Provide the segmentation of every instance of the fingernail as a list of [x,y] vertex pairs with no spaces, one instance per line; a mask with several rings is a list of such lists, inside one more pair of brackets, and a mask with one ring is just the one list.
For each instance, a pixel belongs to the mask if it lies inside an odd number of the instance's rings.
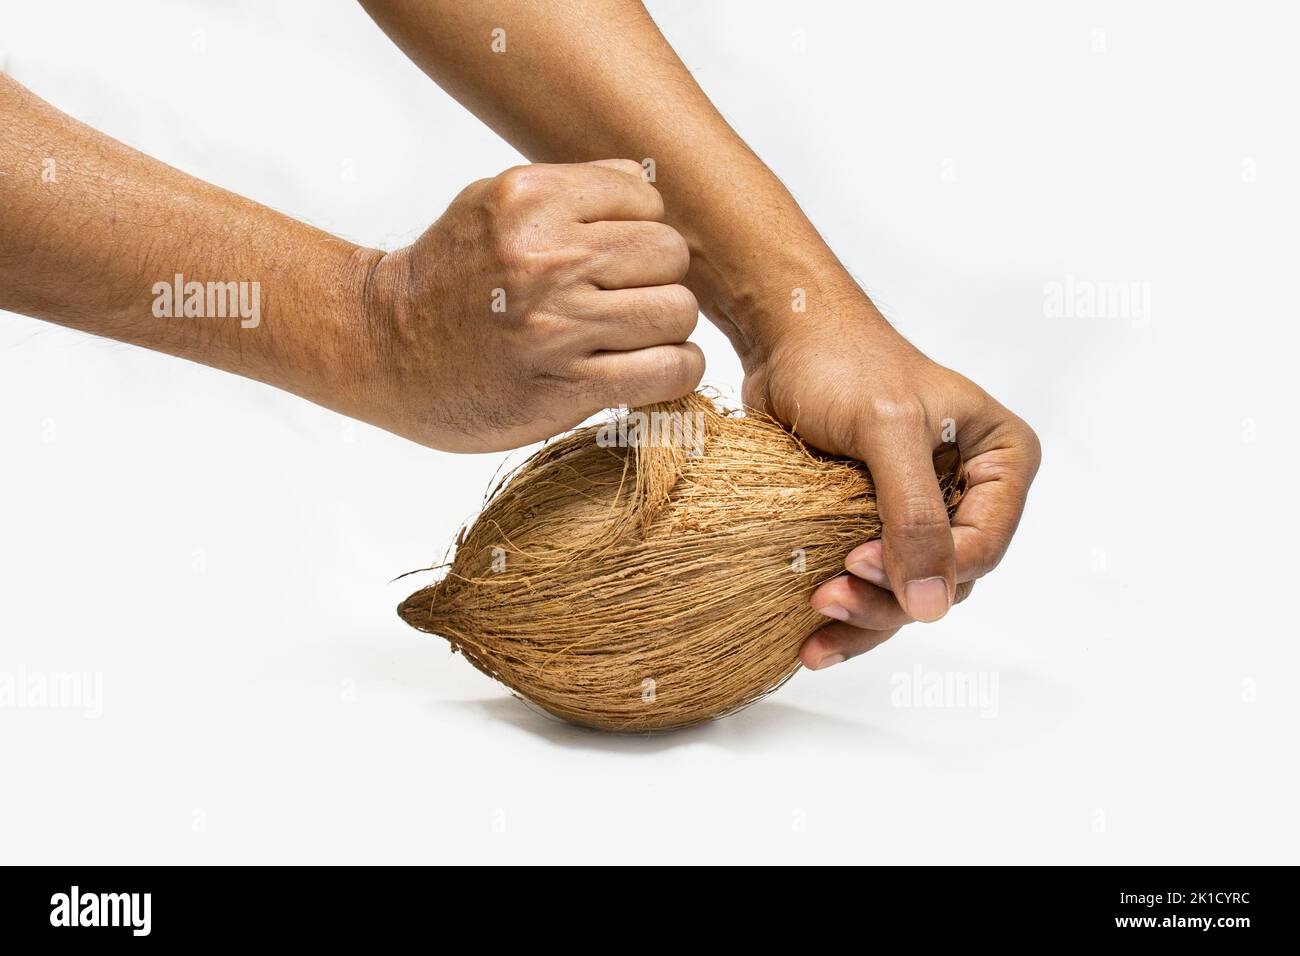
[[839,621],[843,622],[848,620],[849,614],[847,610],[838,604],[832,603],[814,609],[819,613]]
[[906,610],[911,617],[922,622],[933,622],[943,617],[949,609],[950,604],[946,582],[941,576],[926,579],[909,581],[904,590]]
[[821,658],[814,669],[817,670],[825,669],[840,663],[846,660],[845,654],[836,652],[825,655]]
[[847,570],[856,577],[863,579],[877,586],[887,588],[888,584],[887,576],[882,568],[865,561],[857,561],[847,566]]

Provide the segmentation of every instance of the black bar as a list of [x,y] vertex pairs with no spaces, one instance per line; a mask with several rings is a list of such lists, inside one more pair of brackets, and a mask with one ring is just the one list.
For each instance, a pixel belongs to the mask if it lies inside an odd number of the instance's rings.
[[[1176,948],[1211,943],[1218,947],[1292,938],[1291,868],[1140,867],[850,868],[788,875],[687,872],[641,874],[630,868],[615,876],[576,869],[561,879],[523,874],[521,878],[458,876],[407,868],[141,867],[10,868],[3,870],[0,919],[5,941],[149,944],[148,940],[209,944],[263,939],[337,944],[418,936],[437,949],[466,933],[481,933],[486,944],[515,929],[536,933],[536,945],[553,946],[573,936],[639,949],[670,945],[664,937],[692,926],[745,935],[779,918],[787,932],[827,930],[861,934],[862,947],[897,949],[910,938],[919,950],[933,943],[1125,941]],[[76,886],[80,912],[71,920],[72,887]],[[71,926],[71,922],[117,922],[117,926]]]

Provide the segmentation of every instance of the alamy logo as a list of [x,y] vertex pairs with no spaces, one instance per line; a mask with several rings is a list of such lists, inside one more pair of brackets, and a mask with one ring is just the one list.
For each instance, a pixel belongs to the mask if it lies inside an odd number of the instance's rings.
[[688,457],[697,457],[703,453],[706,420],[703,412],[660,412],[628,411],[627,406],[619,406],[618,418],[599,427],[595,443],[600,447],[634,448],[639,447],[679,447],[688,449]]
[[25,709],[80,710],[86,718],[100,718],[103,713],[103,672],[54,672],[33,670],[21,665],[17,671],[0,671],[0,708]]
[[151,893],[81,893],[78,886],[73,885],[69,893],[57,893],[51,897],[50,924],[55,927],[130,927],[134,936],[149,936],[151,928]]
[[1043,309],[1045,317],[1056,319],[1113,319],[1129,321],[1133,328],[1147,328],[1151,321],[1152,295],[1151,282],[1096,281],[1081,279],[1068,275],[1062,280],[1045,283],[1043,291],[1044,296]]
[[981,718],[996,718],[1000,712],[999,691],[999,676],[997,672],[926,671],[917,663],[911,672],[895,672],[891,678],[891,704],[898,708],[944,708],[977,710]]
[[256,281],[199,282],[185,280],[182,274],[176,273],[172,282],[161,281],[154,284],[152,290],[155,297],[152,308],[153,316],[160,318],[239,318],[241,327],[246,329],[257,328],[260,324],[260,283]]

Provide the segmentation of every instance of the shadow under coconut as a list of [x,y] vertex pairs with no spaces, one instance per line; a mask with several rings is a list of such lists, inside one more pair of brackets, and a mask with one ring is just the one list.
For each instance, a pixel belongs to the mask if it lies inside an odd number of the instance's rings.
[[705,742],[742,751],[752,747],[769,750],[774,741],[784,736],[800,739],[832,740],[839,738],[861,744],[874,741],[878,745],[906,747],[905,738],[879,727],[826,715],[771,699],[763,699],[727,717],[677,730],[642,733],[612,733],[563,721],[519,697],[503,696],[480,700],[447,702],[449,706],[471,709],[500,723],[507,724],[556,746],[616,753],[645,754],[662,752],[677,747]]

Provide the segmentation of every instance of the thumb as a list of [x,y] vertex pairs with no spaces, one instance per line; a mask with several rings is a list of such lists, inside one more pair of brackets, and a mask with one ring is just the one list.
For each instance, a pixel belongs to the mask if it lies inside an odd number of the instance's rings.
[[954,542],[945,502],[934,466],[931,440],[920,416],[901,421],[890,421],[874,428],[864,443],[862,458],[873,478],[882,525],[882,558],[888,582],[903,610],[916,621],[931,622],[944,617],[954,601],[956,569]]

